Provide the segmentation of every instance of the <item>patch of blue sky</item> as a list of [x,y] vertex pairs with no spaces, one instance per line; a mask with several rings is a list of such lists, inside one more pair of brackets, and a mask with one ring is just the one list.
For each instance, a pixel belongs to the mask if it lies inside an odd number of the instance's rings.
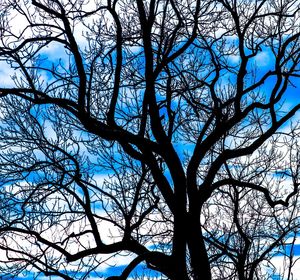
[[[154,278],[154,279],[161,276],[161,273],[155,271],[148,268],[147,268],[146,264],[143,264],[143,263],[139,265],[130,273],[129,278],[135,276],[147,276],[150,278]],[[107,277],[112,276],[116,276],[121,275],[124,270],[127,267],[124,265],[120,266],[111,267],[107,268],[103,274],[104,278]]]
[[44,91],[50,96],[65,98],[72,100],[77,95],[73,93],[78,90],[79,79],[77,74],[75,65],[73,57],[68,54],[66,49],[62,44],[54,43],[55,47],[49,47],[49,51],[41,51],[37,58],[35,67],[37,68],[36,73],[39,78],[39,90]]
[[[103,272],[103,270],[98,269],[89,273],[89,279],[96,279],[103,280],[111,276],[117,276],[121,275],[126,267],[126,265],[116,265],[106,268]],[[137,276],[142,277],[147,277],[151,279],[161,279],[162,275],[160,273],[147,268],[146,264],[141,263],[129,274],[128,280]],[[33,272],[25,271],[22,275],[14,276],[13,280],[33,280],[31,279],[40,280],[62,280],[62,278],[58,276],[46,276],[42,273],[38,272]],[[84,277],[87,273],[76,271],[73,273],[69,272],[67,273],[69,277],[74,277],[74,279],[80,279],[80,277]],[[12,276],[0,276],[0,280],[7,280],[12,279]]]
[[276,254],[276,256],[281,256],[286,255],[290,256],[288,255],[300,256],[300,244],[291,244],[283,246],[283,251]]
[[292,252],[293,252],[293,255],[298,256],[300,256],[300,244],[296,244],[294,245],[290,245],[286,246],[287,253]]
[[[47,69],[52,70],[52,68],[59,65],[59,69],[62,70],[65,68],[66,71],[70,65],[70,58],[66,48],[62,43],[60,43],[52,41],[45,47],[42,50],[39,54],[39,66],[42,68],[41,71],[45,73],[45,77],[50,81],[52,81],[54,77],[52,72],[46,70]],[[45,70],[43,70],[44,67],[45,69]]]
[[[256,69],[255,76],[257,82],[269,71],[275,71],[275,58],[273,54],[270,49],[264,49],[263,51],[258,53],[257,56],[253,57],[254,62],[251,66]],[[283,98],[285,105],[290,104],[290,106],[295,104],[297,96],[295,93],[296,89],[300,87],[300,83],[299,78],[291,76],[289,79],[289,84]],[[262,89],[266,97],[269,97],[275,84],[277,81],[277,75],[272,75],[266,80],[260,88]],[[281,71],[289,71],[288,66],[282,67]]]
[[9,280],[13,279],[14,280],[18,280],[33,279],[31,274],[31,276],[22,276],[6,275],[0,275],[0,279],[3,280]]

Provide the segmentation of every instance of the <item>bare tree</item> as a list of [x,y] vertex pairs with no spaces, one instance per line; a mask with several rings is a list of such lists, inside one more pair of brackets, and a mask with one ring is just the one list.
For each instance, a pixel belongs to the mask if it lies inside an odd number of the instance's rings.
[[[269,279],[275,272],[270,267],[273,257],[279,253],[287,255],[290,280],[295,262],[292,250],[286,250],[286,242],[294,235],[293,245],[299,231],[298,193],[299,179],[299,126],[296,115],[300,108],[297,98],[300,72],[300,7],[297,0],[194,0],[113,0],[82,1],[68,0],[1,0],[0,63],[6,72],[0,86],[1,119],[0,148],[1,217],[0,228],[1,269],[3,274],[12,277],[26,271],[68,279],[86,279],[91,276],[102,277],[98,272],[112,260],[123,256],[128,262],[118,276],[110,275],[107,279],[150,278],[179,280],[198,279]],[[145,268],[143,275],[138,272],[142,264]]]

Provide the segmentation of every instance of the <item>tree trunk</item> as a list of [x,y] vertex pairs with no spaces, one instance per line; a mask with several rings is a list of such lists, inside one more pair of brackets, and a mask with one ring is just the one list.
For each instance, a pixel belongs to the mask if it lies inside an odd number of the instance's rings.
[[195,215],[190,214],[189,219],[188,239],[187,242],[190,255],[190,260],[192,271],[193,276],[193,280],[210,280],[212,279],[210,266],[206,248],[200,225],[200,214],[193,214]]
[[185,210],[182,206],[180,210],[179,206],[175,211],[174,220],[174,227],[173,246],[173,250],[172,254],[174,267],[172,269],[174,272],[174,278],[171,280],[189,280],[187,273],[187,250],[186,246],[187,240],[186,234],[187,236],[186,229],[187,227],[186,214]]

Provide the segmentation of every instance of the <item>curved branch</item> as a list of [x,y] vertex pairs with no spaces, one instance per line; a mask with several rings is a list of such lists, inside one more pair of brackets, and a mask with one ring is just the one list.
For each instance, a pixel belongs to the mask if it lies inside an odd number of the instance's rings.
[[215,183],[211,186],[214,190],[222,186],[229,185],[231,185],[239,187],[244,187],[252,189],[263,193],[269,205],[273,208],[277,205],[281,205],[287,207],[289,206],[289,202],[291,198],[297,194],[298,190],[299,184],[294,184],[294,188],[292,192],[285,198],[285,200],[280,199],[278,200],[273,200],[271,197],[269,190],[259,185],[252,183],[248,182],[244,182],[233,178],[227,178],[229,179],[224,179],[219,181]]

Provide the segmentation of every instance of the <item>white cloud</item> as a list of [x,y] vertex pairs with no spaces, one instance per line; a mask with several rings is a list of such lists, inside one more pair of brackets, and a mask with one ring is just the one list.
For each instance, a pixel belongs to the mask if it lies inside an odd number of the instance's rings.
[[230,62],[234,63],[235,64],[239,63],[241,60],[240,56],[238,55],[230,55],[229,58]]
[[294,241],[294,237],[289,237],[285,242],[286,244],[290,243],[294,243],[294,245],[300,245],[300,236],[297,236]]
[[261,52],[260,52],[254,57],[256,64],[258,67],[262,67],[267,66],[270,62],[270,56],[267,52],[263,51]]
[[14,85],[14,83],[12,77],[19,73],[19,72],[11,68],[11,67],[8,63],[4,61],[0,61],[0,88],[11,87],[15,86]]
[[[273,258],[272,257],[271,262],[276,270],[276,274],[282,275],[284,276],[283,280],[286,280],[288,276],[288,259],[283,257],[284,256],[277,256]],[[295,258],[294,260],[294,264],[291,269],[291,273],[293,277],[289,279],[298,280],[300,280],[300,260]]]

